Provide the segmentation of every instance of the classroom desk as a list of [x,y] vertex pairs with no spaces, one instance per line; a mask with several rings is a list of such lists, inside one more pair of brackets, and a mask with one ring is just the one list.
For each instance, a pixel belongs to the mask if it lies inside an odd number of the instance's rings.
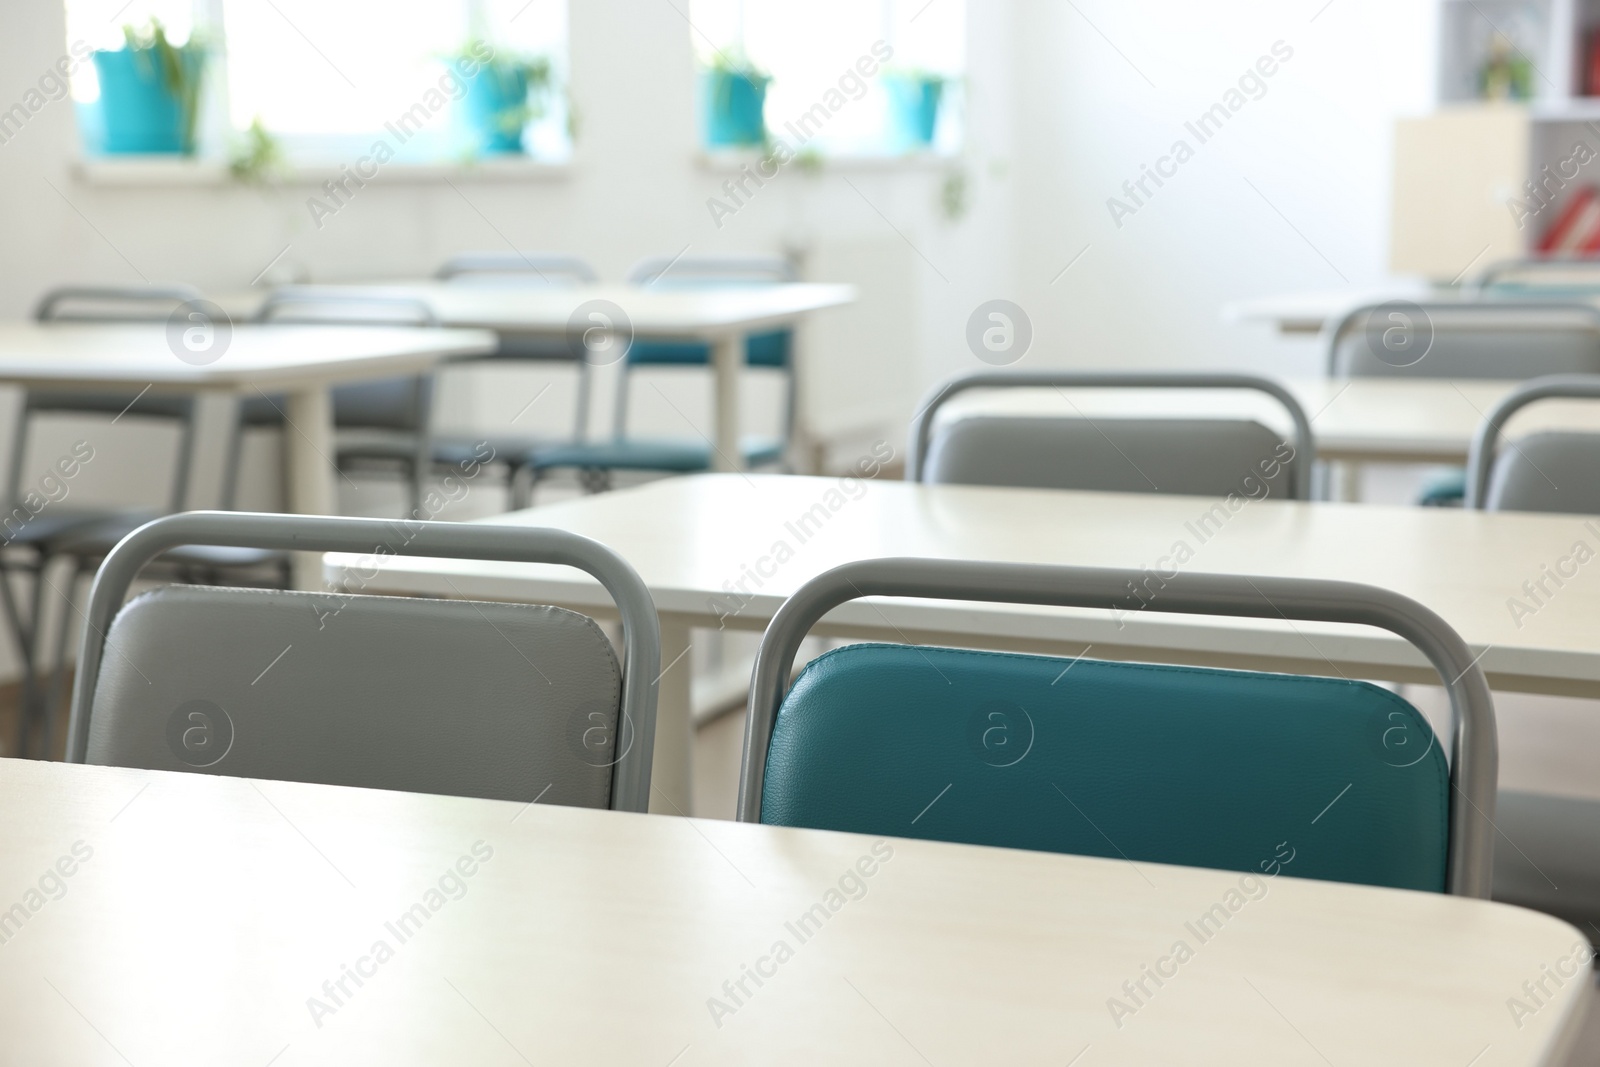
[[[813,312],[852,303],[856,289],[851,285],[803,283],[703,289],[609,285],[550,287],[465,282],[414,282],[328,286],[351,293],[406,297],[424,300],[444,325],[491,329],[505,337],[569,337],[574,331],[574,317],[584,305],[601,300],[624,310],[636,337],[699,339],[711,344],[714,385],[714,426],[707,436],[714,446],[714,470],[738,470],[741,464],[738,384],[743,363],[743,339],[749,333],[794,324]],[[253,317],[267,293],[252,292],[219,296],[220,304],[235,318]],[[591,321],[583,316],[576,343]],[[797,425],[806,426],[802,413],[797,412]]]
[[[1506,1004],[1548,968],[1569,968],[1584,936],[1559,920],[1506,905],[1431,894],[1104,859],[599,811],[186,774],[0,760],[1,920],[0,1015],[8,1061],[38,1067],[147,1065],[458,1064],[1038,1064],[1115,1065],[1276,1063],[1509,1067],[1557,1062],[1582,1024],[1588,981],[1555,983],[1517,1026]],[[1143,972],[1148,965],[1170,972],[1158,988]]]
[[1380,303],[1391,300],[1444,301],[1461,298],[1462,290],[1458,288],[1438,288],[1413,279],[1400,279],[1381,289],[1311,291],[1235,300],[1224,304],[1220,316],[1225,323],[1239,325],[1268,325],[1284,335],[1318,335],[1327,323],[1362,305]]
[[[1357,378],[1359,379],[1286,379],[1281,383],[1297,398],[1310,420],[1319,459],[1344,462],[1464,464],[1473,436],[1490,409],[1520,382],[1484,380]],[[1027,389],[977,391],[959,396],[940,409],[938,423],[974,415],[1118,417],[1253,418],[1284,435],[1293,431],[1278,402],[1261,394],[1213,390]],[[1508,426],[1511,435],[1556,428],[1600,431],[1600,403],[1550,400],[1531,407]]]
[[[1409,595],[1441,614],[1481,656],[1480,663],[1494,689],[1600,697],[1600,560],[1579,565],[1557,590],[1542,568],[1563,566],[1579,540],[1600,555],[1600,519],[1349,504],[1247,501],[1231,514],[1218,500],[1192,497],[1008,489],[765,475],[708,475],[674,479],[495,517],[484,521],[559,528],[594,538],[616,550],[640,572],[661,614],[663,644],[655,777],[671,804],[687,811],[690,732],[688,650],[691,627],[763,629],[786,597],[811,577],[844,562],[890,555],[1172,570],[1175,545],[1185,542],[1193,555],[1183,570],[1360,581]],[[1117,612],[929,601],[860,601],[835,609],[815,632],[859,638],[1000,647],[1112,659],[1138,659],[1436,684],[1437,677],[1418,651],[1390,633],[1343,625],[1193,617],[1140,611],[1132,596]],[[603,615],[610,603],[599,586],[573,572],[543,566],[389,557],[375,571],[371,559],[329,556],[326,577],[355,590],[551,603]],[[1542,579],[1553,594],[1532,604],[1523,585]],[[1507,604],[1514,596],[1534,610],[1514,613]]]
[[[209,410],[199,435],[231,425],[238,396],[287,392],[286,477],[289,511],[312,514],[335,514],[334,432],[330,388],[339,383],[425,373],[445,359],[485,354],[494,350],[494,335],[478,330],[378,327],[233,325],[230,341],[214,362],[196,366],[175,356],[165,324],[9,324],[0,324],[0,382],[24,387],[177,392],[197,393]],[[319,577],[314,562],[297,568],[302,587]],[[216,448],[195,447],[192,464],[215,459]],[[188,479],[193,494],[202,478]]]

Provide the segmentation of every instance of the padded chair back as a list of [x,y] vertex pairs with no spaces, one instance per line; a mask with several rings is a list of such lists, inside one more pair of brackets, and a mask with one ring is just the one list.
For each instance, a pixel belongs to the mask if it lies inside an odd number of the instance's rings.
[[587,262],[576,256],[555,253],[487,252],[469,252],[450,257],[434,275],[440,280],[479,284],[510,284],[514,285],[571,286],[597,283],[598,275]]
[[1490,892],[1496,771],[1494,713],[1487,684],[1469,649],[1440,617],[1411,600],[1378,588],[1335,582],[1184,573],[1167,583],[1145,610],[1360,623],[1387,629],[1412,642],[1432,662],[1449,692],[1457,727],[1450,765],[1423,717],[1393,694],[1364,682],[891,645],[852,646],[821,656],[786,686],[801,639],[824,614],[846,601],[879,595],[1123,609],[1142,571],[901,559],[849,563],[808,582],[780,609],[762,639],[751,689],[739,812],[741,820],[1264,872],[1275,861],[1302,876],[1487,897]]
[[[644,811],[647,807],[659,649],[654,605],[635,571],[602,545],[558,530],[230,513],[190,513],[155,521],[132,534],[108,556],[93,586],[74,699],[68,758],[80,762],[422,792]],[[143,564],[166,549],[192,544],[509,560],[573,565],[597,577],[612,595],[623,619],[626,670],[620,670],[610,642],[589,617],[551,607],[372,596],[191,587],[166,587],[122,605],[129,585]]]
[[[1308,419],[1295,398],[1276,382],[1251,376],[1174,374],[1113,374],[1056,372],[1014,373],[986,372],[958,377],[936,388],[912,422],[908,481],[1128,492],[1153,492],[1216,496],[1231,494],[1309,499],[1309,469],[1315,453]],[[1241,419],[1182,419],[976,416],[957,420],[934,433],[936,419],[945,402],[970,389],[1017,388],[1184,388],[1249,390],[1267,393],[1286,408],[1296,429],[1293,445],[1257,422]]]
[[1585,304],[1503,300],[1419,302],[1406,309],[1377,304],[1363,306],[1332,322],[1325,333],[1330,376],[1501,379],[1521,380],[1544,375],[1600,372],[1600,311]]
[[[793,283],[797,278],[792,262],[777,256],[739,256],[671,257],[647,257],[635,263],[624,276],[628,285],[660,288],[699,288]],[[747,335],[745,365],[784,373],[785,377],[781,436],[786,442],[791,435],[795,403],[792,369],[794,339],[792,330],[784,328]],[[636,338],[628,349],[624,362],[624,372],[640,366],[707,367],[711,360],[711,349],[705,342]],[[629,390],[625,380],[617,394],[614,422],[620,436],[626,429]]]
[[[163,285],[155,286],[63,286],[46,291],[35,307],[34,320],[41,323],[118,323],[165,322],[182,304],[202,298],[199,290],[187,285]],[[192,410],[192,397],[148,391],[88,391],[53,389],[32,389],[27,392],[26,407],[31,412],[133,415],[188,420]]]
[[1489,412],[1475,434],[1469,454],[1466,506],[1489,510],[1555,512],[1600,515],[1600,433],[1547,431],[1530,434],[1500,447],[1500,435],[1514,413],[1537,401],[1554,398],[1579,398],[1600,400],[1600,375],[1535,378],[1509,393]]
[[[263,304],[255,317],[261,323],[374,326],[378,325],[436,327],[440,323],[428,303],[413,297],[329,287],[291,286],[276,289]],[[418,432],[426,431],[431,411],[433,380],[431,375],[417,375],[346,384],[332,389],[335,423],[337,427]],[[245,422],[281,422],[274,406],[259,397],[246,401]]]

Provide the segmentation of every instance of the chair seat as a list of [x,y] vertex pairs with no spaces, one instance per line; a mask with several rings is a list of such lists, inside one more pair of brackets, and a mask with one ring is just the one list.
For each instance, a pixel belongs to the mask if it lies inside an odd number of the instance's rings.
[[1421,506],[1432,507],[1460,507],[1465,498],[1467,474],[1465,468],[1454,468],[1427,479],[1418,497],[1418,502]]
[[500,462],[518,465],[530,451],[555,447],[569,442],[565,439],[533,434],[502,434],[489,432],[466,436],[435,435],[432,442],[434,462],[442,465],[463,466],[475,463]]
[[[667,471],[678,473],[690,473],[710,470],[712,465],[712,448],[707,442],[675,439],[633,439],[569,443],[534,449],[526,454],[526,464],[536,470],[567,468]],[[748,437],[743,439],[740,450],[744,465],[752,467],[773,465],[782,461],[785,446],[780,439],[765,437]]]
[[0,527],[0,547],[21,546],[52,553],[65,541],[100,528],[108,524],[135,520],[128,530],[154,518],[159,514],[153,511],[126,511],[114,508],[98,509],[65,509],[47,508],[39,514],[29,519],[19,527]]
[[416,435],[407,432],[376,429],[339,429],[335,435],[335,458],[342,464],[350,461],[371,460],[393,461],[407,463],[414,461],[418,452],[418,441]]

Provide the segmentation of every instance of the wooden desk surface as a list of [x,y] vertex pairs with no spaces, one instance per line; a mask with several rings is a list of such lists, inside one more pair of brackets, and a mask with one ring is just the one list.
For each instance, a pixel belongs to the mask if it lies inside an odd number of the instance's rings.
[[[623,309],[637,334],[698,336],[752,328],[789,321],[804,314],[853,302],[857,291],[852,285],[807,283],[698,289],[617,285],[550,286],[545,287],[477,282],[410,281],[338,286],[317,285],[313,288],[341,288],[358,293],[417,298],[426,302],[446,325],[488,328],[501,333],[562,334],[575,311],[590,301],[605,300]],[[218,302],[238,320],[253,316],[268,292],[253,290],[218,296]]]
[[[761,629],[789,594],[814,575],[844,562],[890,555],[1140,568],[1177,566],[1180,543],[1190,554],[1179,570],[1349,580],[1390,588],[1439,611],[1482,656],[1480,662],[1496,689],[1600,696],[1600,518],[1240,499],[1235,510],[1216,500],[1191,497],[1007,489],[767,475],[710,475],[673,479],[483,520],[554,527],[592,537],[614,548],[641,573],[663,615],[693,624]],[[1388,633],[1349,626],[1181,616],[1141,611],[1132,596],[1122,613],[923,601],[858,602],[829,613],[824,628],[854,636],[988,644],[1108,658],[1136,658],[1405,681],[1436,681],[1421,654]],[[571,571],[543,566],[390,557],[355,589],[557,603],[594,611],[610,603],[598,586]],[[328,575],[336,581],[350,562],[366,573],[372,561],[331,556]],[[1558,588],[1545,567],[1570,570]]]
[[[1547,983],[1543,1006],[1514,1019],[1506,1001],[1584,949],[1580,933],[1555,919],[1507,906],[1434,895],[1139,863],[617,813],[190,775],[2,760],[0,788],[0,1014],[8,1061],[33,1067],[106,1065],[503,1064],[993,1063],[1106,1065],[1279,1063],[1498,1067],[1542,1063],[1582,1020],[1584,982]],[[1167,972],[1158,987],[1144,968]]]
[[483,330],[234,324],[227,346],[215,361],[198,366],[180,359],[169,343],[166,324],[0,323],[0,381],[31,385],[122,385],[188,389],[209,387],[236,388],[252,383],[282,387],[388,376],[427,370],[442,359],[493,352],[496,343],[493,335]]

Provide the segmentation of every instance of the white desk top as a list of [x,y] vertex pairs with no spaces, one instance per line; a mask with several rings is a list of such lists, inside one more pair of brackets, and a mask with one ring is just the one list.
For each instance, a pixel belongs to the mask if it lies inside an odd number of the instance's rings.
[[[1197,526],[1219,501],[1190,497],[858,482],[773,475],[712,475],[670,479],[485,520],[547,526],[587,535],[615,549],[641,573],[661,612],[697,624],[762,628],[786,596],[821,571],[855,559],[904,556],[1167,569],[1180,540],[1193,551],[1185,570],[1361,581],[1409,595],[1443,615],[1477,651],[1493,686],[1508,690],[1600,695],[1600,563],[1583,566],[1532,614],[1513,615],[1507,602],[1584,542],[1600,556],[1600,518],[1591,527],[1578,517],[1322,503],[1246,502],[1230,517]],[[1107,613],[1021,606],[911,601],[845,604],[827,617],[834,630],[890,640],[976,638],[1075,656],[1088,644],[1096,658],[1140,658],[1409,681],[1437,678],[1416,650],[1388,633],[1350,626],[1191,617],[1138,611],[1132,599],[1119,620]],[[368,589],[560,603],[587,610],[610,604],[601,588],[573,572],[544,566],[390,557]],[[747,599],[728,592],[741,579],[752,595]],[[330,578],[349,560],[330,556]]]
[[[1319,378],[1282,381],[1308,414],[1321,458],[1399,462],[1464,462],[1475,430],[1490,409],[1519,383],[1506,381],[1372,378],[1345,380]],[[939,422],[976,414],[1111,417],[1253,418],[1285,435],[1293,429],[1280,404],[1263,394],[1218,390],[1009,389],[965,394],[951,401],[939,412]],[[1600,403],[1579,401],[1542,401],[1514,419],[1507,429],[1512,437],[1529,431],[1559,428],[1600,431]]]
[[1284,333],[1319,333],[1326,323],[1359,306],[1391,300],[1449,300],[1460,294],[1459,290],[1439,289],[1414,279],[1400,279],[1382,288],[1311,291],[1235,300],[1224,305],[1221,310],[1222,320],[1229,324],[1274,326]]
[[[562,334],[568,327],[569,319],[580,306],[592,300],[606,300],[624,309],[636,334],[698,336],[739,331],[784,323],[810,312],[851,303],[857,292],[852,285],[806,283],[709,289],[657,288],[616,285],[589,285],[573,287],[542,287],[464,282],[419,281],[346,286],[352,292],[423,299],[445,325],[489,328],[503,334]],[[252,316],[268,293],[256,290],[220,296],[217,301],[237,320]]]
[[[1446,896],[1140,863],[662,817],[192,775],[0,760],[0,882],[11,921],[0,949],[0,999],[8,1061],[36,1067],[165,1064],[477,1064],[1018,1063],[1103,1065],[1279,1063],[1509,1065],[1542,1063],[1581,1021],[1586,983],[1570,980],[1516,1027],[1505,1002],[1583,943],[1573,927],[1531,911]],[[1155,963],[1175,973],[1115,1020],[1109,1001]],[[1225,924],[1202,941],[1184,925],[1237,901]],[[798,935],[788,927],[819,903],[826,915]],[[723,985],[744,978],[747,995],[735,1001]],[[1169,955],[1181,940],[1192,952],[1181,964]],[[712,997],[735,1009],[713,1018]],[[742,968],[767,972],[759,988]]]
[[169,345],[165,324],[58,324],[0,323],[0,382],[42,386],[122,385],[180,389],[242,387],[253,383],[284,388],[300,384],[362,379],[424,371],[446,358],[483,354],[494,351],[495,336],[483,330],[354,327],[235,325],[227,348],[215,362],[197,366],[180,360]]

